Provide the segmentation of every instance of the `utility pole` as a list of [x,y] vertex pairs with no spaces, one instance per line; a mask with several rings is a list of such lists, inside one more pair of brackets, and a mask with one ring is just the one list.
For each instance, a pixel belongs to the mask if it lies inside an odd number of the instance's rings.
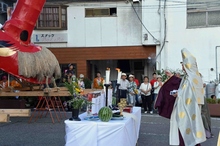
[[217,82],[219,82],[218,75],[219,77],[218,72],[218,63],[217,59],[218,61],[217,57],[218,55],[217,54],[217,50],[220,46],[216,46],[215,48],[215,52],[216,58],[215,56],[216,62],[216,78]]

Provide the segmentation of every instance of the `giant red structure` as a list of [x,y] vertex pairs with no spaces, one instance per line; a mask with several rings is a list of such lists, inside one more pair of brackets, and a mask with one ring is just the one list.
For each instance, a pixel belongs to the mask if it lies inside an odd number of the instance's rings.
[[0,34],[0,69],[1,69],[10,74],[17,77],[32,83],[41,83],[45,81],[45,77],[52,77],[53,75],[58,76],[61,74],[59,64],[56,58],[52,52],[47,49],[47,48],[35,45],[30,42],[31,35],[34,28],[39,15],[44,5],[46,0],[18,0],[15,8],[10,19],[5,23],[1,29]]

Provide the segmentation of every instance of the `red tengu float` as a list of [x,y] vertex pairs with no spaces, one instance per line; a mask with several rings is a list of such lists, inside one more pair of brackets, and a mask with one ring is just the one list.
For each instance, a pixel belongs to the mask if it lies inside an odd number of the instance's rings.
[[56,58],[52,52],[45,47],[39,46],[32,43],[30,41],[31,36],[37,20],[46,0],[18,0],[15,8],[10,19],[3,25],[0,31],[0,69],[16,77],[24,80],[31,83],[40,84],[45,83],[46,79],[54,77],[58,79],[61,75],[61,72],[59,64]]

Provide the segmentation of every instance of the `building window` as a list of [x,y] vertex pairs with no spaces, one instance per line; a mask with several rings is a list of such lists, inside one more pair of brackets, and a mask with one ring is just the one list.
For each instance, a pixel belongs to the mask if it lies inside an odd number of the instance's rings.
[[200,2],[193,0],[187,0],[187,28],[207,27],[220,26],[220,1],[206,0],[201,0]]
[[85,11],[85,17],[104,17],[117,16],[117,9],[115,8],[86,8]]
[[38,19],[36,29],[67,29],[67,7],[63,6],[45,6],[42,10]]

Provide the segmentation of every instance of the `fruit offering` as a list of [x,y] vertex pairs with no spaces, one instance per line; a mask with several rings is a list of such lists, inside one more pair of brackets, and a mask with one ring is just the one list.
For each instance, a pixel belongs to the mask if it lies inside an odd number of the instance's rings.
[[126,107],[127,104],[126,99],[120,99],[120,103],[118,103],[118,106],[120,110],[120,115],[122,116],[124,114],[122,114],[124,107]]
[[100,120],[104,122],[108,122],[112,117],[112,110],[108,107],[102,107],[99,111],[98,115]]

